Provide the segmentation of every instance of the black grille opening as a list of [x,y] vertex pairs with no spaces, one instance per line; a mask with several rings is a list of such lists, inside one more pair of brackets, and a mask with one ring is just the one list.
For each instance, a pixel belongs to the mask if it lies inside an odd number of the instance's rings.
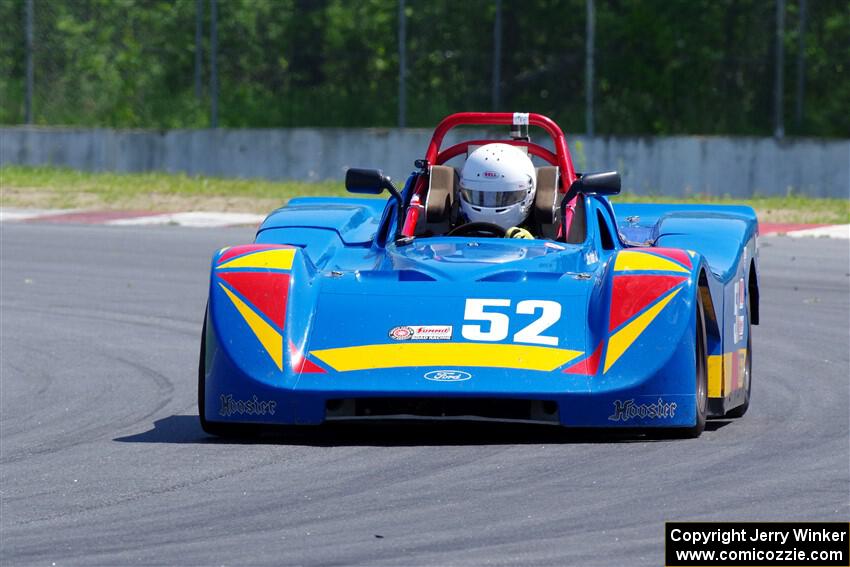
[[550,400],[509,399],[503,398],[431,398],[375,397],[373,398],[356,398],[328,400],[326,404],[326,415],[328,419],[406,418],[438,418],[451,419],[474,418],[500,420],[558,423],[558,404]]

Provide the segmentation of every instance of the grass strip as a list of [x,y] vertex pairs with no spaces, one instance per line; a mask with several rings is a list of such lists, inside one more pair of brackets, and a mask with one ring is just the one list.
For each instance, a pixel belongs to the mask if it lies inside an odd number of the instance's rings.
[[[197,210],[264,213],[284,204],[291,198],[301,196],[342,196],[346,194],[342,181],[307,182],[220,178],[156,172],[138,173],[87,172],[55,167],[8,166],[0,168],[0,207],[161,211],[165,212]],[[761,222],[850,224],[850,199],[815,198],[799,195],[776,197],[757,196],[749,199],[741,199],[724,196],[691,195],[679,197],[625,193],[611,199],[615,202],[741,204],[752,206],[757,212]]]

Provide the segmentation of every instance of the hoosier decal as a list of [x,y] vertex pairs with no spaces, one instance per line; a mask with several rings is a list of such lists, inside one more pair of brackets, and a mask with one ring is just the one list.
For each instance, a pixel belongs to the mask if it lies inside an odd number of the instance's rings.
[[274,415],[277,401],[262,401],[254,394],[251,399],[245,401],[241,400],[234,400],[231,394],[226,395],[222,394],[220,397],[221,407],[219,413],[223,416],[230,416],[234,414],[245,415]]
[[662,419],[675,417],[677,405],[675,402],[665,403],[661,397],[656,403],[646,404],[635,404],[634,399],[624,401],[618,400],[614,400],[614,413],[608,417],[608,420],[625,422],[631,419],[636,418]]

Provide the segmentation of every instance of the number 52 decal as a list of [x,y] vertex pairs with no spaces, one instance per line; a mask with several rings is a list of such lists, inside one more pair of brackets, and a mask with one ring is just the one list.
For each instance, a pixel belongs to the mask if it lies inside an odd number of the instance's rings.
[[[510,318],[508,314],[498,311],[485,311],[486,308],[505,308],[511,306],[511,299],[466,299],[464,314],[464,321],[482,321],[490,323],[486,331],[482,324],[466,324],[462,326],[461,333],[465,339],[480,341],[500,341],[506,339],[509,333]],[[513,342],[558,346],[559,340],[557,336],[545,335],[541,334],[552,326],[560,319],[562,308],[560,303],[547,300],[524,300],[516,303],[516,315],[533,315],[539,311],[539,317],[513,335]]]

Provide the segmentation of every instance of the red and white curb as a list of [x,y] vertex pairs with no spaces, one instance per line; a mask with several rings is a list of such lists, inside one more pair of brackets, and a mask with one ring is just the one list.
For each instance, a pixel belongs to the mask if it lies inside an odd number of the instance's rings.
[[59,210],[37,209],[26,209],[4,208],[0,208],[0,222],[7,221],[24,221],[36,218],[45,218],[49,216],[64,215],[76,211],[64,209]]
[[[265,215],[245,213],[219,212],[204,212],[198,211],[171,213],[161,213],[146,211],[59,210],[0,208],[0,221],[50,223],[96,224],[119,226],[145,226],[168,225],[201,228],[206,227],[257,226],[264,220]],[[775,223],[760,223],[759,231],[761,236],[780,235],[794,238],[807,237],[822,237],[842,239],[850,239],[850,224],[833,225]]]
[[786,235],[796,238],[805,237],[823,237],[841,239],[850,239],[850,225],[830,225],[832,226],[827,226],[803,230],[794,231]]
[[14,209],[4,208],[0,210],[0,222],[7,221],[13,222],[94,224],[120,226],[169,225],[200,228],[205,227],[256,226],[264,220],[265,215],[245,213],[213,212],[204,212],[198,211],[174,213],[158,213],[146,211],[108,211],[72,210]]
[[244,213],[186,212],[182,212],[111,220],[106,224],[131,226],[148,225],[174,225],[190,227],[217,227],[251,225],[258,225],[265,219],[264,215]]
[[833,225],[791,224],[769,223],[761,223],[759,227],[759,232],[761,236],[778,235],[795,238],[816,237],[825,238],[850,239],[850,224]]

